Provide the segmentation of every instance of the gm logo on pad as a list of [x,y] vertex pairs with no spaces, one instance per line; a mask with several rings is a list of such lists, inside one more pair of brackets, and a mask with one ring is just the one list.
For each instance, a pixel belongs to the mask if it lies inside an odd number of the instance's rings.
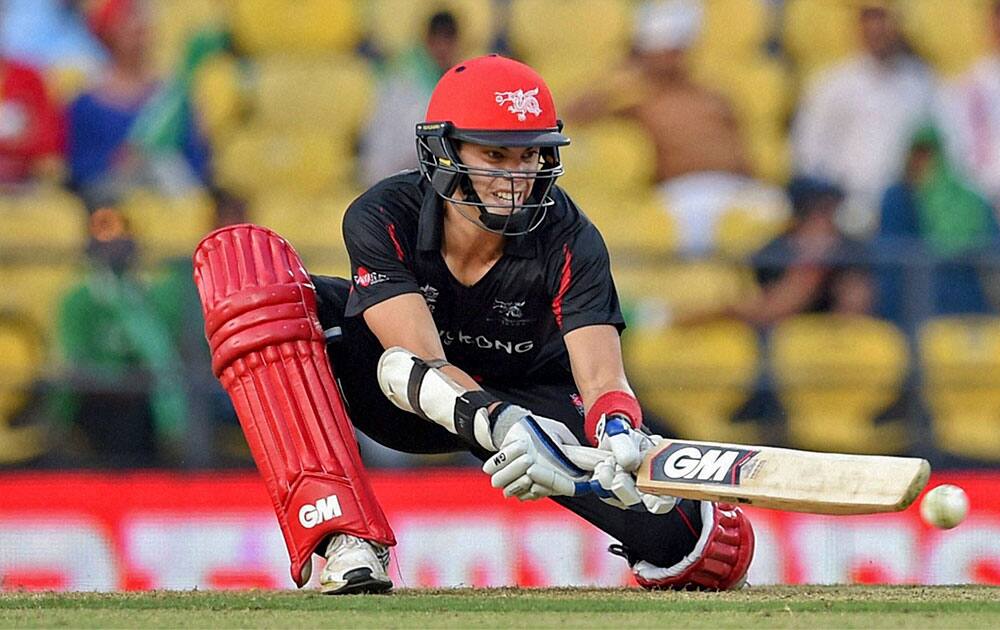
[[338,497],[334,493],[324,498],[320,498],[313,504],[306,504],[301,507],[298,513],[299,521],[304,528],[310,529],[326,521],[342,516],[342,512]]
[[741,468],[752,460],[759,450],[720,447],[711,445],[680,442],[672,442],[655,455],[651,464],[651,481],[677,481],[689,483],[705,483],[731,485],[739,485]]

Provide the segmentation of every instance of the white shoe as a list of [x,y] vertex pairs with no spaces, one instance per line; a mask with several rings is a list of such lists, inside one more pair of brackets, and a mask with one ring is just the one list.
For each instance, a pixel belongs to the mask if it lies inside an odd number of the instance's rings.
[[327,562],[320,576],[320,591],[325,594],[382,593],[391,590],[393,585],[387,574],[390,554],[387,547],[347,534],[338,534],[333,536],[328,545],[325,554]]

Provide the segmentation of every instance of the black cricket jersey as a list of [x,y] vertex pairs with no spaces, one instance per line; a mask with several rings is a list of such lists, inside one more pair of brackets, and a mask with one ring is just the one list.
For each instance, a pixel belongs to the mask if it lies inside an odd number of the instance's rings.
[[551,194],[554,200],[541,224],[528,234],[507,238],[503,255],[485,275],[472,286],[464,286],[453,277],[440,251],[443,225],[443,202],[420,172],[410,170],[377,183],[349,206],[343,222],[343,233],[350,259],[353,278],[345,315],[351,317],[384,300],[405,293],[421,293],[436,324],[448,361],[486,383],[565,382],[571,375],[563,335],[576,328],[599,323],[625,328],[611,274],[607,249],[599,232],[562,189],[553,186]]

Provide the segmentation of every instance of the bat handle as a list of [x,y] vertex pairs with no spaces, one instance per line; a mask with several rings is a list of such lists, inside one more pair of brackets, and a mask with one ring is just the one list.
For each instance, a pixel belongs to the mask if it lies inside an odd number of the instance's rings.
[[[569,445],[562,445],[561,449],[574,464],[584,470],[593,471],[597,464],[606,459],[611,454],[607,451],[590,447]],[[577,481],[574,496],[582,496],[594,494],[602,498],[613,498],[613,493],[601,487],[597,480],[586,481]],[[629,508],[634,510],[645,511],[641,503]]]

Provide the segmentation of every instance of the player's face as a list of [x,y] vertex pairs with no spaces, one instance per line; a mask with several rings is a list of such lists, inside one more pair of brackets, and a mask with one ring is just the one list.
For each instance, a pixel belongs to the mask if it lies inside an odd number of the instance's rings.
[[[497,147],[463,143],[458,152],[462,163],[470,168],[497,171],[496,177],[483,174],[474,174],[469,176],[474,189],[482,201],[490,207],[490,211],[499,214],[508,213],[527,202],[534,182],[534,174],[542,167],[539,147]],[[512,178],[504,173],[522,173]]]

